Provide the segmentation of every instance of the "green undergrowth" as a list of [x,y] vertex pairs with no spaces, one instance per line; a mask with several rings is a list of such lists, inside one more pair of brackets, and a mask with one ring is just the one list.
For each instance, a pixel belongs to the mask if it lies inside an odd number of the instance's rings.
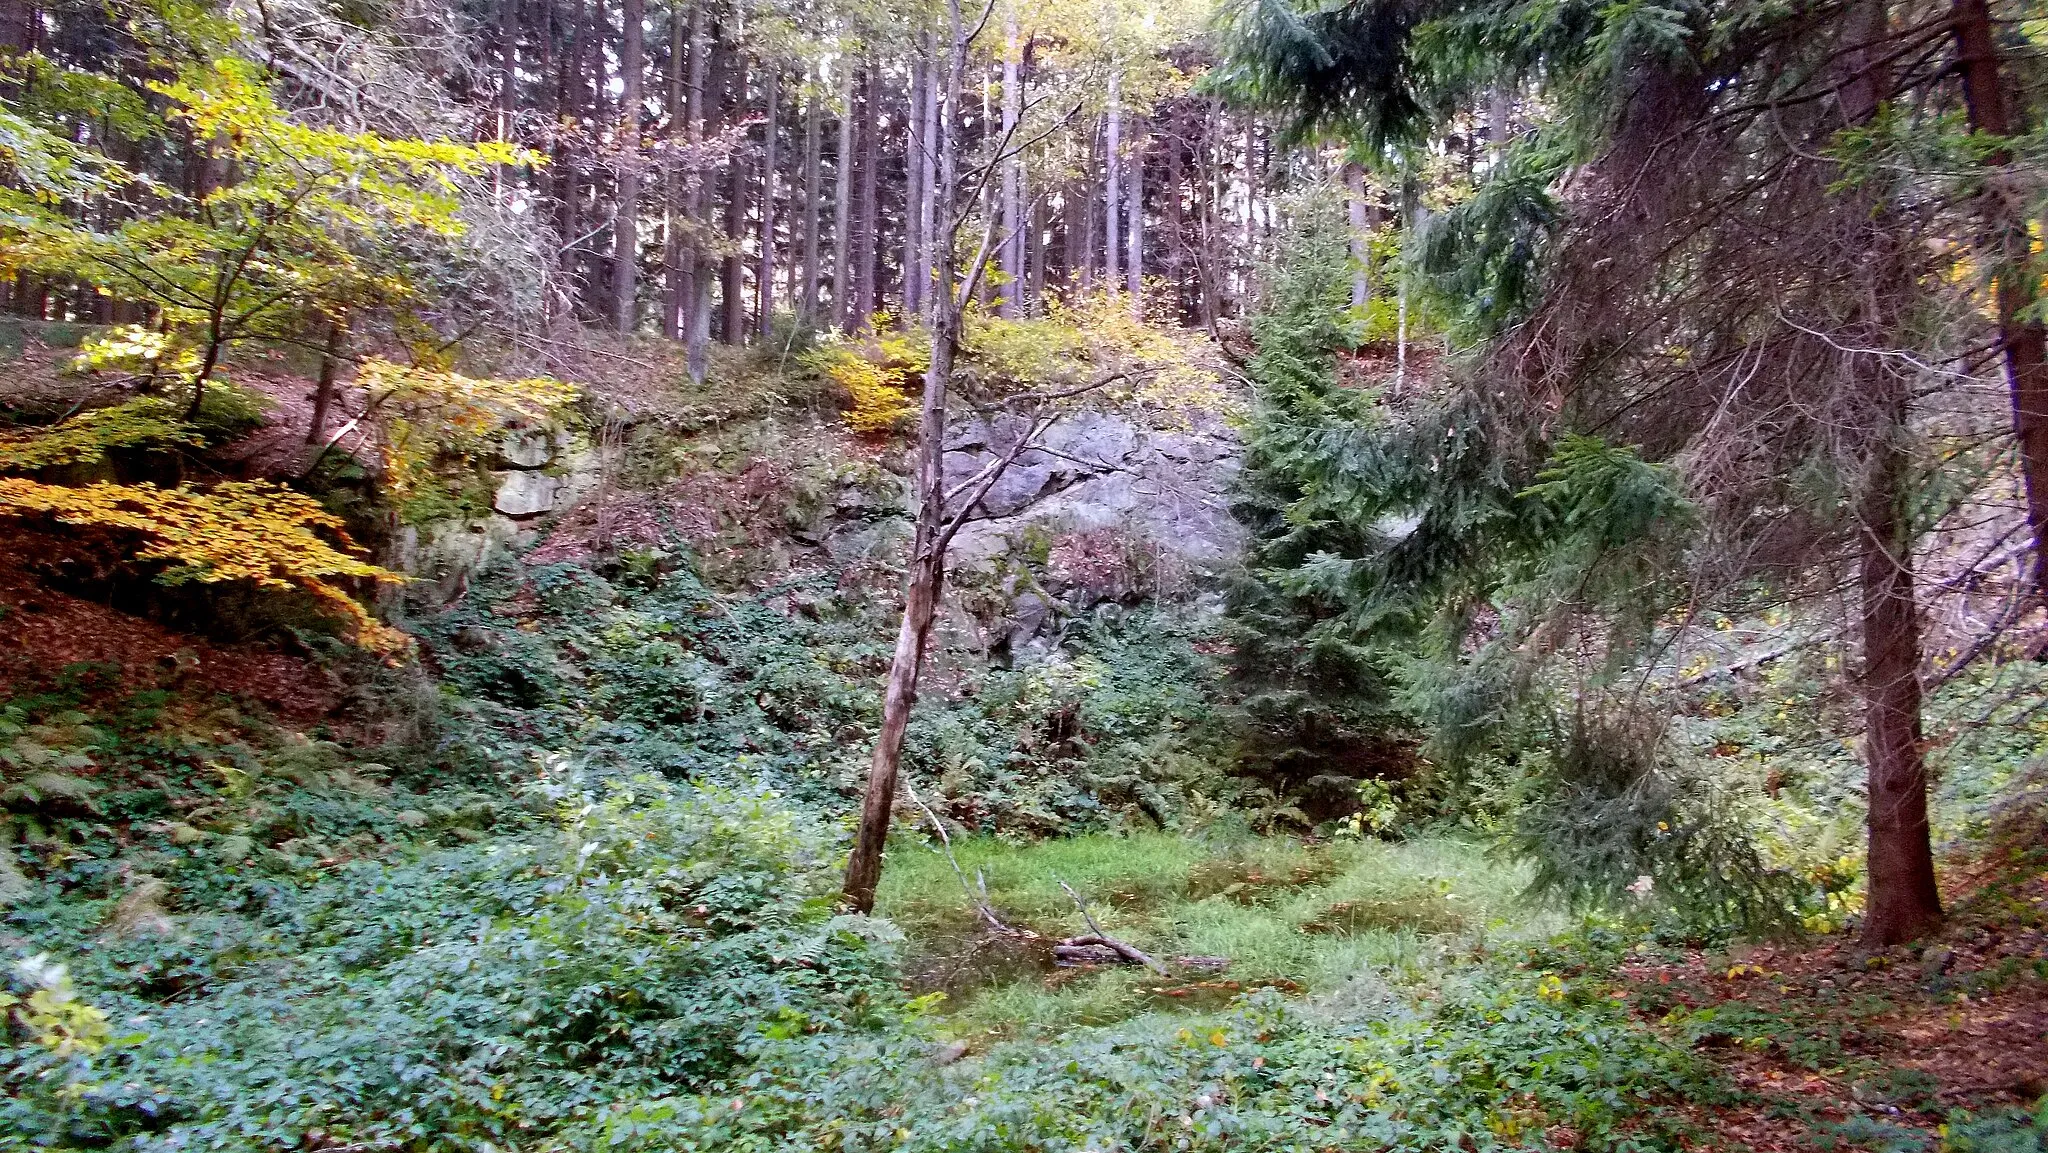
[[[948,994],[952,1019],[965,1036],[1006,1036],[1223,1004],[1245,990],[1273,988],[1290,993],[1329,993],[1372,973],[1394,982],[1410,980],[1445,957],[1559,928],[1556,917],[1519,899],[1527,878],[1473,842],[1446,837],[1308,842],[1292,838],[1176,832],[1137,832],[1120,836],[1099,834],[1022,844],[987,837],[955,841],[952,862],[936,847],[900,840],[891,852],[877,908],[907,931],[912,978]],[[989,932],[967,896],[985,889],[990,907],[1007,924],[1050,941],[1090,931],[1061,882],[1075,890],[1103,931],[1152,955],[1169,969],[1166,977],[1139,967],[1059,968],[1043,943],[1020,943]]]
[[[878,685],[888,666],[896,624],[889,605],[822,572],[791,573],[764,588],[735,591],[713,589],[687,554],[602,574],[574,564],[504,566],[480,577],[463,601],[410,622],[447,689],[462,747],[483,764],[505,766],[558,754],[596,775],[654,771],[675,779],[763,781],[806,803],[837,808],[859,792],[879,723]],[[1077,625],[1063,651],[1002,669],[940,653],[957,670],[929,678],[907,742],[906,770],[940,811],[962,828],[1031,836],[1165,822],[1194,808],[1212,809],[1229,784],[1217,767],[1221,732],[1212,697],[1217,670],[1200,651],[1201,625],[1162,608]]]

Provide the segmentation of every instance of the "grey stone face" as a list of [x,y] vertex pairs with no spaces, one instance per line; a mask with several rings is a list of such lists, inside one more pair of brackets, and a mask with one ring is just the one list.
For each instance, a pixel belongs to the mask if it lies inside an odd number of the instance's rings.
[[[1199,570],[1209,569],[1236,553],[1242,532],[1228,511],[1229,487],[1238,467],[1239,442],[1226,426],[1213,420],[1183,431],[1148,429],[1119,413],[1081,412],[1052,426],[1038,447],[1022,453],[982,502],[984,519],[971,523],[956,541],[956,565],[983,563],[1017,545],[1026,526],[1070,532],[1122,529],[1155,542]],[[965,483],[995,458],[994,452],[1020,430],[1014,422],[999,421],[993,429],[979,423],[961,428],[950,438],[945,477],[949,488]]]
[[553,510],[564,482],[557,478],[538,472],[514,471],[504,475],[493,501],[493,508],[501,514],[516,519],[536,516]]

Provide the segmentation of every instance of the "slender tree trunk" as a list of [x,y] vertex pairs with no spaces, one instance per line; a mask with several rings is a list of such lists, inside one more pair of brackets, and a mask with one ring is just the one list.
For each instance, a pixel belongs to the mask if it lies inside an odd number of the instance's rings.
[[[742,152],[733,157],[728,167],[725,231],[727,250],[722,269],[722,311],[721,338],[724,343],[736,345],[744,343],[746,330],[743,239],[745,235],[750,183],[747,160]],[[749,62],[736,19],[728,50],[730,89],[730,100],[726,123],[736,126],[745,120],[748,107]]]
[[1101,150],[1101,132],[1091,132],[1088,144],[1088,163],[1083,166],[1084,192],[1082,198],[1083,241],[1080,280],[1084,288],[1094,288],[1100,264],[1100,241],[1102,230],[1100,219],[1102,203],[1101,189],[1102,183],[1094,174],[1106,172]]
[[816,327],[819,301],[820,251],[819,237],[821,193],[822,93],[814,88],[809,94],[806,103],[804,171],[805,204],[804,211],[804,244],[802,260],[801,312],[803,327]]
[[853,313],[848,323],[855,330],[866,328],[876,307],[878,293],[877,272],[879,251],[877,182],[880,157],[879,127],[877,123],[878,87],[874,60],[871,53],[863,66],[861,111],[859,124],[858,205],[858,223],[856,227]]
[[[2033,594],[2048,600],[2048,326],[2025,315],[2035,300],[2036,275],[2028,267],[2032,244],[2028,224],[1994,176],[1981,197],[1983,224],[1999,265],[1995,288],[2000,340],[2027,500],[2029,525],[2034,537]],[[1971,132],[2002,139],[2018,130],[2001,66],[1988,0],[1953,0],[1951,15]],[[1998,146],[1984,157],[1986,167],[2003,170],[2013,162],[2009,149]]]
[[[1015,318],[1023,288],[1023,250],[1025,226],[1022,217],[1021,161],[1014,155],[1001,163],[1001,220],[1000,268],[1004,281],[998,301],[998,315]],[[1001,134],[998,141],[1014,141],[1022,108],[1020,84],[1021,43],[1014,3],[1006,14],[1001,79]]]
[[777,160],[779,68],[770,67],[765,78],[763,98],[765,117],[762,161],[759,268],[757,278],[757,332],[764,342],[772,336],[774,306],[775,238],[775,187]]
[[1046,199],[1042,194],[1030,197],[1026,209],[1028,228],[1025,255],[1027,286],[1024,299],[1027,315],[1039,315],[1043,305],[1046,279],[1047,247],[1044,239],[1048,223]]
[[[1919,614],[1904,507],[1905,460],[1894,438],[1888,438],[1876,453],[1861,514],[1863,543],[1861,570],[1866,730],[1863,749],[1868,775],[1868,891],[1862,938],[1867,945],[1887,946],[1922,937],[1940,924],[1942,913],[1932,861],[1926,773],[1922,752]],[[1903,409],[1903,384],[1892,387]]]
[[329,320],[323,346],[311,418],[305,440],[308,445],[320,444],[327,426],[347,332],[346,319],[338,316]]
[[[672,166],[665,175],[663,193],[663,251],[664,287],[660,326],[664,338],[681,340],[685,297],[683,222],[686,208],[685,173]],[[688,52],[688,10],[679,0],[670,6],[664,138],[671,146],[688,132],[689,104],[686,84]]]
[[923,53],[912,64],[906,121],[905,186],[902,317],[906,322],[922,315],[927,275],[922,268],[925,214],[924,203],[928,196],[929,172],[923,103],[927,96],[929,66]]
[[635,328],[638,262],[638,219],[640,144],[642,109],[644,0],[622,0],[620,55],[622,90],[620,109],[621,151],[625,154],[617,183],[617,200],[613,224],[614,240],[610,317],[620,333],[630,333]]
[[[591,234],[591,242],[581,255],[586,311],[593,321],[610,324],[612,316],[612,277],[609,251],[613,243],[609,236],[600,242],[597,232],[609,233],[616,217],[603,202],[607,189],[598,163],[593,163],[583,189],[587,203],[582,215],[586,232]],[[594,136],[601,137],[608,125],[609,69],[607,0],[592,0],[590,24],[583,38],[583,55],[588,67],[587,86],[582,89],[586,103],[585,121]]]
[[1134,120],[1128,165],[1126,244],[1126,286],[1130,299],[1129,306],[1134,317],[1143,318],[1144,218],[1144,174],[1147,134],[1142,120]]
[[1186,253],[1184,191],[1185,112],[1183,105],[1177,107],[1164,140],[1166,147],[1166,167],[1164,197],[1167,236],[1164,257],[1166,272],[1174,302],[1174,317],[1177,322],[1185,322],[1189,303],[1186,279]]
[[[937,143],[942,126],[938,68],[928,63],[924,70],[922,101],[922,190],[918,199],[917,222],[919,242],[914,271],[919,282],[920,314],[929,318],[943,289],[934,286],[935,245],[934,226],[935,199],[933,191],[938,172]],[[925,58],[930,59],[936,45],[928,32],[922,40]],[[942,129],[950,134],[954,128],[947,122]]]
[[1123,162],[1121,141],[1122,113],[1120,104],[1122,75],[1120,69],[1112,72],[1109,81],[1105,132],[1103,220],[1105,236],[1103,269],[1105,282],[1113,292],[1119,280],[1120,230],[1122,211],[1120,170]]
[[[711,319],[710,264],[700,239],[708,234],[710,216],[707,191],[711,186],[709,175],[700,171],[687,192],[688,206],[686,216],[693,235],[687,243],[683,267],[686,273],[684,294],[687,370],[693,382],[702,385],[708,371]],[[702,3],[692,6],[689,79],[690,118],[690,143],[695,147],[706,141],[710,119],[723,83],[723,50],[710,30],[708,16]]]
[[1347,210],[1351,235],[1350,250],[1353,263],[1350,300],[1353,308],[1362,310],[1369,303],[1371,292],[1366,194],[1363,168],[1355,164],[1348,164],[1346,168]]
[[966,38],[958,0],[948,0],[950,35],[938,162],[939,172],[933,188],[934,212],[942,230],[934,239],[939,273],[930,362],[925,375],[920,415],[915,484],[918,503],[905,603],[884,696],[883,716],[843,890],[848,903],[861,912],[872,911],[895,800],[905,732],[915,698],[924,652],[943,586],[945,560],[943,458],[950,373],[960,334],[961,314],[953,240],[957,235],[954,105],[965,77]]
[[854,266],[851,238],[851,219],[854,129],[858,119],[854,100],[853,69],[847,56],[842,52],[833,62],[841,71],[840,81],[841,111],[835,159],[834,257],[832,285],[832,313],[835,326],[850,331],[852,310],[848,283]]
[[[564,282],[564,291],[572,302],[579,296],[577,256],[582,225],[579,210],[582,193],[577,170],[577,159],[569,145],[565,143],[557,146],[555,164],[558,225],[562,246],[558,262],[559,274]],[[559,74],[557,104],[560,117],[573,122],[580,121],[582,110],[580,91],[583,6],[580,0],[570,0],[568,15],[568,38],[563,51]]]
[[[513,120],[517,109],[517,47],[519,32],[519,6],[522,0],[500,0],[497,36],[498,75],[495,105],[496,119],[495,138],[502,142],[512,139]],[[502,181],[506,174],[501,170],[497,178]]]
[[1064,237],[1064,264],[1062,284],[1069,296],[1083,286],[1086,261],[1086,247],[1092,236],[1092,229],[1087,218],[1085,206],[1090,200],[1081,177],[1073,176],[1066,181],[1062,195],[1062,213]]

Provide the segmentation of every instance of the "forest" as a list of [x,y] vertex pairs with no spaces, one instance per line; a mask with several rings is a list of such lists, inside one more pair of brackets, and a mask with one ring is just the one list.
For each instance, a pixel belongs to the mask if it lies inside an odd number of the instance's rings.
[[2048,17],[2038,0],[162,0],[0,1],[0,1150],[267,1153],[1167,1153],[1504,1150],[2017,1153],[2048,1148]]

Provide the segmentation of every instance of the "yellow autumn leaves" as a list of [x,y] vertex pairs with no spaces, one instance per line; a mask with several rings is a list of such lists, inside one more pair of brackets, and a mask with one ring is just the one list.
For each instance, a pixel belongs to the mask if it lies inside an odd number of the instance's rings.
[[[382,583],[399,582],[401,576],[342,551],[352,546],[341,521],[306,496],[263,482],[227,482],[204,491],[102,483],[73,487],[40,483],[23,477],[0,477],[0,515],[43,515],[68,525],[132,532],[143,538],[136,559],[167,562],[172,566],[160,577],[168,583],[246,581],[263,588],[304,591],[349,623],[356,642],[375,651],[402,651],[405,636],[374,620],[360,604],[332,582],[341,578],[365,578]],[[331,533],[338,545],[321,538]]]

